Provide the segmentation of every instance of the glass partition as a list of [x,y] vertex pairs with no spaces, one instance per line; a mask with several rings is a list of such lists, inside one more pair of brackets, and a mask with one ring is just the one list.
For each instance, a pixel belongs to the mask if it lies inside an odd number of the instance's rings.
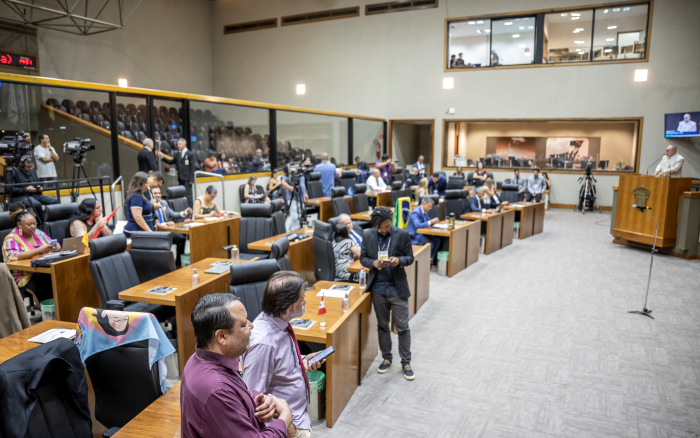
[[362,161],[369,163],[373,163],[379,160],[381,156],[383,143],[381,138],[384,130],[384,122],[378,121],[359,119],[353,119],[353,158],[360,157]]
[[530,64],[534,62],[535,37],[535,16],[530,17],[510,18],[503,19],[492,20],[490,63],[491,66],[507,65]]
[[[183,136],[182,101],[178,100],[160,99],[152,99],[151,114],[151,119],[152,139],[154,142],[154,152],[160,151],[165,154],[171,156],[177,151],[177,140]],[[165,180],[162,190],[164,196],[168,187],[178,185],[177,173],[174,165],[169,165],[161,160],[157,160],[158,166]]]
[[595,26],[593,46],[593,59],[597,61],[645,58],[647,38],[647,25],[649,10],[649,4],[639,4],[641,5],[619,6],[595,9]]
[[583,11],[558,12],[545,15],[544,34],[544,45],[543,56],[545,62],[554,63],[563,63],[591,61],[590,52],[592,34],[593,10],[581,10]]
[[277,111],[278,166],[283,167],[290,162],[302,157],[306,160],[308,156],[314,164],[321,161],[321,157],[324,152],[329,154],[331,162],[339,166],[348,165],[348,119],[344,117],[337,117],[307,113],[286,111]]
[[[196,101],[192,101],[190,105],[190,124],[191,146],[197,158],[199,166],[203,169],[205,159],[211,154],[216,154],[226,173],[244,173],[270,170],[269,157],[269,110],[266,109]],[[263,168],[254,168],[253,163],[253,158],[258,149],[262,152],[264,163]]]
[[142,149],[142,143],[148,137],[147,132],[147,123],[146,98],[117,95],[117,107],[116,120],[119,137],[119,154],[120,172],[126,185],[137,171],[138,173],[138,154]]
[[490,66],[490,51],[491,19],[480,19],[478,20],[470,20],[451,22],[449,28],[448,68],[469,68],[486,66]]

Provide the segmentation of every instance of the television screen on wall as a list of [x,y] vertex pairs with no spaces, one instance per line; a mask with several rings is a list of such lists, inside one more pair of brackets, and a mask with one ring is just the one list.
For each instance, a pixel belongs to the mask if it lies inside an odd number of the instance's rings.
[[684,113],[674,113],[665,115],[665,135],[667,138],[678,137],[695,137],[700,136],[698,133],[698,124],[700,124],[700,112],[688,112]]

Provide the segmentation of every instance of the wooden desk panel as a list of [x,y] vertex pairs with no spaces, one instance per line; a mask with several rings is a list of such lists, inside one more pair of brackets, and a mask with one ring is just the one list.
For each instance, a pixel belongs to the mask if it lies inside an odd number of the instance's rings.
[[116,438],[141,438],[145,437],[176,438],[181,436],[180,382],[179,382],[170,389],[124,426],[113,436]]
[[374,191],[366,192],[367,196],[371,198],[376,198],[376,206],[381,206],[392,207],[391,198],[391,191],[390,190],[386,191]]
[[[315,273],[315,260],[312,243],[313,238],[308,238],[297,242],[289,242],[289,249],[287,254],[290,260],[291,266],[291,270],[296,272],[306,279],[310,286],[316,282]],[[288,234],[295,233],[304,233],[310,236],[313,236],[313,228],[302,228],[297,230],[274,236],[254,242],[247,246],[251,249],[266,251],[271,251],[271,244]]]
[[515,212],[511,210],[494,213],[480,213],[474,212],[465,214],[460,217],[463,219],[476,220],[486,222],[486,236],[484,254],[490,254],[512,243]]
[[[502,231],[501,238],[501,248],[511,245],[513,241],[514,231],[515,211],[511,210],[503,211],[502,217],[503,217]],[[541,205],[544,207],[544,204]]]
[[[468,228],[472,222],[467,221],[465,224],[456,224],[453,230],[434,228],[427,228],[419,229],[417,233],[449,238],[449,253],[450,253],[447,272],[448,277],[452,277],[467,267],[467,260],[465,248],[468,248],[467,242]],[[448,220],[438,222],[438,224],[447,224]]]
[[186,228],[178,228],[179,223],[172,227],[162,226],[158,225],[157,230],[189,235],[190,245],[190,262],[195,263],[210,257],[226,258],[230,256],[222,247],[233,244],[238,245],[238,236],[239,232],[240,216],[236,216],[222,219],[215,221],[208,221],[201,219],[194,221],[204,225]]
[[414,301],[414,313],[417,313],[418,311],[429,298],[430,271],[431,261],[430,257],[431,251],[430,245],[418,246],[413,245],[415,272],[415,294],[410,301]]
[[[543,227],[545,211],[545,206],[543,202],[531,202],[522,201],[505,206],[506,210],[515,210],[519,216],[520,224],[519,233],[518,235],[519,239],[523,239],[539,233],[543,232]],[[513,206],[515,205],[520,205],[517,207]]]
[[333,213],[331,198],[329,197],[321,197],[317,198],[312,198],[305,202],[306,205],[314,206],[319,208],[319,220],[327,223],[330,218],[334,217],[334,211]]
[[481,228],[481,221],[473,221],[468,223],[467,228],[466,263],[466,268],[478,261],[480,250]]
[[543,228],[545,212],[545,206],[543,202],[535,203],[533,208],[534,212],[533,235],[538,234],[543,232]]

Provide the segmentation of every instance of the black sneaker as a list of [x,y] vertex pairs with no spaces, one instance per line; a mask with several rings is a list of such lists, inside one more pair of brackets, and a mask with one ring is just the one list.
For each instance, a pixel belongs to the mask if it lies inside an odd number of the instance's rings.
[[415,376],[414,373],[411,368],[410,364],[406,364],[408,365],[403,365],[403,374],[406,379],[410,381],[414,380]]
[[377,368],[378,373],[383,374],[387,372],[391,366],[392,365],[391,361],[387,360],[384,360],[381,365]]

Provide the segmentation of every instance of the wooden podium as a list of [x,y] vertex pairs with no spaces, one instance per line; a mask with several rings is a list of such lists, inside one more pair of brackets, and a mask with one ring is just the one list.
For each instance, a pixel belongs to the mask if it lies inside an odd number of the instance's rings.
[[684,191],[691,191],[692,178],[657,178],[652,176],[636,175],[620,175],[615,224],[612,237],[649,245],[654,244],[655,226],[655,221],[636,209],[631,208],[635,203],[633,191],[636,187],[643,186],[649,189],[651,193],[646,205],[652,209],[646,212],[656,218],[659,224],[658,235],[656,243],[657,247],[673,247],[676,243],[680,201]]

